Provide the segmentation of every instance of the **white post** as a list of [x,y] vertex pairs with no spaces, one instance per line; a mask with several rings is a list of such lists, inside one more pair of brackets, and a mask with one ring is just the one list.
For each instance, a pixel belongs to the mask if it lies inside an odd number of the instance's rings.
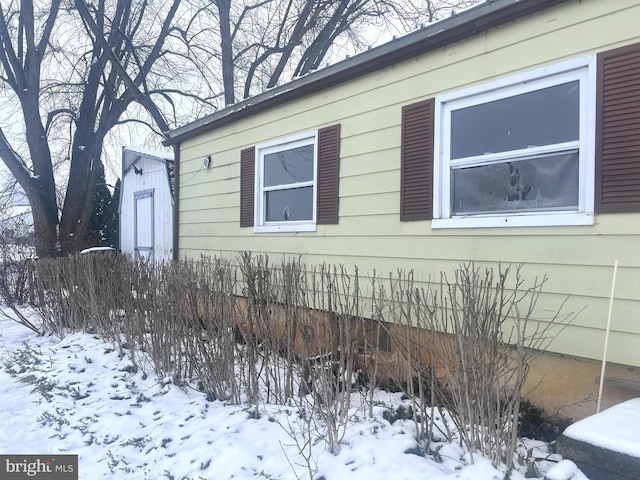
[[605,336],[604,348],[601,371],[596,413],[600,412],[603,389],[608,346],[608,342],[611,324],[612,310],[613,301],[618,265],[618,260],[615,260],[614,264],[613,277],[612,281],[609,305],[607,322]]

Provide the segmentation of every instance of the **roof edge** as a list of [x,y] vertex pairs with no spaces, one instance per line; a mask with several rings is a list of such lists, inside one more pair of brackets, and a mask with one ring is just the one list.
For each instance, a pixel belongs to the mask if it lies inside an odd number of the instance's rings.
[[442,20],[339,62],[248,98],[166,133],[167,138],[162,145],[170,146],[202,133],[240,120],[254,114],[301,97],[345,82],[442,47],[476,34],[559,4],[566,3],[571,0],[485,0],[485,2],[456,15]]

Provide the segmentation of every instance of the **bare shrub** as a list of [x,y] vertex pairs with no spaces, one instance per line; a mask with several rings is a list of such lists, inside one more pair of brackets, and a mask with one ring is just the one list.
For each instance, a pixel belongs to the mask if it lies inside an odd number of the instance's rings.
[[27,226],[23,221],[17,220],[9,224],[0,223],[0,299],[9,306],[26,304],[28,298],[28,281],[29,261],[35,254]]
[[[416,439],[428,453],[435,428],[439,429],[438,435],[450,440],[457,438],[469,453],[473,462],[473,453],[480,453],[491,460],[496,467],[503,462],[511,469],[514,460],[521,393],[532,357],[544,350],[568,322],[560,322],[560,311],[547,321],[537,321],[532,317],[546,277],[525,288],[520,266],[500,266],[495,277],[493,269],[481,269],[470,263],[459,266],[450,282],[443,273],[437,289],[431,282],[415,283],[412,272],[399,271],[376,289],[375,317],[384,318],[394,325],[390,332],[396,353],[400,361],[396,382],[409,397],[416,429]],[[434,422],[435,414],[446,422],[440,427]]]
[[435,331],[450,332],[452,336],[436,335],[435,346],[448,381],[447,389],[439,400],[449,409],[461,442],[471,454],[478,452],[491,460],[495,466],[504,463],[511,469],[514,461],[521,393],[532,357],[545,349],[566,323],[561,323],[559,310],[550,320],[538,321],[533,318],[534,310],[546,278],[535,280],[532,286],[525,288],[520,266],[499,267],[496,275],[493,269],[482,269],[471,263],[462,265],[455,273],[454,281],[448,281],[444,274],[441,295],[442,315],[432,315],[431,329]]
[[306,353],[300,360],[300,367],[302,375],[298,400],[300,409],[313,411],[321,420],[324,426],[328,451],[336,455],[340,452],[342,442],[348,423],[352,419],[351,404],[352,385],[355,381],[355,356],[358,350],[357,340],[363,327],[363,305],[357,268],[353,274],[348,273],[345,268],[323,264],[311,270],[304,278],[303,284],[306,294],[302,297],[304,310],[309,313],[304,323],[300,325],[302,343],[307,346]]
[[85,303],[85,296],[81,291],[84,287],[80,277],[81,271],[76,258],[70,257],[64,259],[46,258],[34,261],[34,275],[32,281],[32,289],[35,308],[38,310],[47,330],[61,337],[64,336],[66,330],[77,330],[82,329],[86,315],[85,309],[89,306]]
[[26,221],[20,217],[0,221],[0,302],[6,306],[13,314],[7,313],[4,309],[0,309],[0,314],[27,327],[35,332],[40,333],[39,327],[30,321],[22,312],[20,307],[26,304],[28,300],[28,282],[31,260],[35,253],[32,234]]
[[103,252],[86,255],[76,255],[63,258],[47,258],[34,261],[30,287],[34,306],[39,312],[48,330],[60,336],[64,335],[65,330],[83,330],[100,333],[110,340],[116,340],[120,335],[120,325],[114,322],[114,308],[122,303],[123,299],[129,291],[127,279],[122,277],[129,269],[129,260],[112,252]]
[[[61,336],[67,330],[85,330],[101,334],[116,344],[123,356],[127,351],[135,368],[140,364],[137,352],[144,351],[156,374],[183,385],[196,380],[208,399],[250,404],[254,415],[259,417],[263,402],[290,405],[318,420],[301,422],[309,430],[304,439],[323,437],[330,452],[338,455],[347,426],[355,413],[351,403],[359,364],[367,368],[368,392],[363,403],[373,416],[374,387],[390,379],[408,395],[420,449],[429,453],[435,436],[459,440],[472,456],[477,451],[497,464],[504,462],[509,468],[514,460],[520,397],[531,357],[548,346],[561,325],[559,313],[545,322],[534,321],[533,313],[545,279],[525,288],[520,266],[482,270],[471,264],[461,265],[450,282],[443,274],[439,283],[414,281],[413,272],[399,271],[384,278],[372,274],[363,293],[359,272],[325,264],[307,267],[297,259],[270,264],[268,257],[244,253],[234,262],[217,258],[156,264],[134,262],[122,255],[95,255],[39,260],[33,264],[32,295],[48,328]],[[393,353],[379,353],[382,337],[391,339]],[[304,441],[301,455],[310,457],[309,443]],[[435,422],[436,416],[451,423]]]
[[139,339],[140,344],[152,359],[155,371],[160,376],[172,376],[175,383],[180,383],[182,377],[188,377],[188,368],[185,364],[183,351],[184,341],[192,332],[193,319],[198,319],[197,314],[197,278],[192,272],[192,265],[186,262],[179,263],[165,263],[149,266],[151,273],[145,280],[146,287],[141,302],[145,316],[145,328],[144,333]]
[[188,275],[197,280],[195,304],[191,305],[197,310],[185,319],[187,326],[183,347],[188,362],[206,395],[209,400],[223,400],[240,404],[243,397],[242,385],[239,381],[237,367],[241,353],[238,343],[236,316],[237,300],[235,293],[238,284],[237,271],[228,260],[216,258],[212,259],[204,259],[192,264]]
[[270,392],[270,380],[268,371],[270,367],[269,344],[263,345],[265,335],[271,335],[271,316],[273,300],[272,295],[271,272],[267,255],[254,257],[249,252],[243,252],[240,256],[240,268],[243,279],[242,295],[246,299],[243,308],[238,308],[239,331],[244,345],[242,358],[247,369],[241,369],[242,379],[246,387],[249,402],[255,404],[255,415],[259,417],[260,397],[260,381],[264,368],[268,369],[264,384]]
[[[309,480],[314,480],[319,469],[318,464],[318,457],[314,450],[315,445],[322,441],[322,434],[317,419],[312,412],[304,410],[298,410],[293,419],[291,418],[288,409],[284,421],[280,419],[277,415],[272,417],[287,434],[294,443],[290,445],[280,443],[281,447],[294,474],[298,480],[302,479],[304,475],[298,475],[296,466],[304,468]],[[290,446],[295,446],[299,455],[304,463],[299,463],[293,464],[284,447]]]
[[[239,357],[247,368],[240,370],[250,402],[254,403],[257,416],[259,407],[258,400],[283,404],[292,403],[301,412],[318,419],[318,423],[309,421],[304,423],[308,428],[321,429],[330,452],[337,454],[351,414],[351,391],[354,378],[357,343],[362,327],[362,299],[360,293],[358,273],[350,274],[342,267],[333,267],[325,264],[306,270],[300,259],[284,260],[279,264],[271,265],[267,256],[240,255],[243,297],[237,309],[243,348]],[[260,386],[265,388],[265,397],[260,397]],[[316,433],[306,432],[306,438],[311,438]]]
[[419,285],[415,282],[413,272],[398,270],[395,275],[390,274],[385,282],[378,281],[375,306],[378,317],[386,319],[389,324],[394,325],[390,333],[399,364],[395,368],[387,366],[386,371],[394,375],[393,380],[395,385],[403,390],[410,402],[411,412],[416,428],[415,438],[425,454],[430,452],[435,429],[439,428],[438,436],[451,440],[453,434],[448,430],[443,430],[435,424],[436,412],[440,418],[446,418],[438,401],[443,396],[441,385],[442,379],[438,378],[438,353],[435,347],[435,332],[433,328],[433,319],[437,308],[436,293],[429,282]]

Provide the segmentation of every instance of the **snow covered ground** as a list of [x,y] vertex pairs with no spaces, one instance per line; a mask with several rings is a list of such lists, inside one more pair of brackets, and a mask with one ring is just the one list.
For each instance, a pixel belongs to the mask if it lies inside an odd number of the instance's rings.
[[[348,427],[340,454],[335,456],[328,452],[321,438],[313,436],[310,455],[300,454],[304,439],[299,412],[292,406],[264,405],[257,420],[247,407],[207,401],[197,389],[176,387],[169,379],[157,379],[152,370],[133,372],[130,362],[97,336],[80,333],[71,334],[62,340],[55,337],[39,337],[14,322],[0,317],[0,454],[79,454],[79,479],[103,479],[283,479],[310,478],[310,471],[317,471],[313,478],[329,480],[422,479],[502,480],[506,473],[493,468],[488,460],[476,457],[473,465],[458,445],[443,442],[433,445],[433,454],[424,457],[406,452],[416,446],[413,422],[400,420],[390,424],[382,414],[402,402],[399,395],[378,391],[373,419],[358,405],[362,396],[354,394],[353,422]],[[587,478],[565,461],[553,467],[560,457],[552,455],[549,460],[538,464],[542,472],[547,471],[549,478],[583,480]],[[548,456],[543,443],[528,440],[525,449],[532,448],[537,457]],[[512,472],[510,479],[517,480],[525,478],[520,472]]]

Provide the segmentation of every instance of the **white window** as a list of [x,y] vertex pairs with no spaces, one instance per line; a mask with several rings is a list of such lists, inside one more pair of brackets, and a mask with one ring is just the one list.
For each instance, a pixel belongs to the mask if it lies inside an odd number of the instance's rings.
[[315,132],[289,137],[256,146],[256,194],[255,223],[254,232],[300,231],[316,231],[316,221],[317,133]]
[[565,225],[593,224],[595,81],[594,60],[587,57],[441,96],[436,99],[435,175],[433,228]]

